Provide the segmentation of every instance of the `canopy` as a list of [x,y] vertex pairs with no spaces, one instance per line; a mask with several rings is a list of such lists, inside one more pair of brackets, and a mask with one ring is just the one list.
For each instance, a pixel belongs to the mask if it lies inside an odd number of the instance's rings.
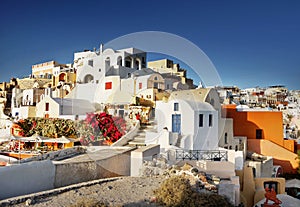
[[300,180],[296,179],[291,179],[293,180],[287,180],[286,183],[286,188],[300,188]]
[[67,138],[63,136],[59,138],[51,138],[43,137],[38,135],[34,135],[30,137],[16,137],[12,136],[12,139],[15,140],[21,141],[24,142],[42,142],[47,143],[45,142],[52,143],[69,143],[71,142],[70,139]]

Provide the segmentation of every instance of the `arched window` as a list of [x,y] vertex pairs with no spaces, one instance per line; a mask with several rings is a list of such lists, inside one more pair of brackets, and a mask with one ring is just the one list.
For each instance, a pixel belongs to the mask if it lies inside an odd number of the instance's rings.
[[91,75],[89,74],[85,76],[84,79],[84,83],[88,83],[93,81],[94,79],[95,78]]
[[110,67],[110,58],[108,56],[105,61],[105,65],[107,69],[108,68]]
[[117,59],[117,65],[122,66],[122,57],[120,55]]
[[125,60],[125,67],[132,68],[131,61],[132,61],[131,57],[126,57]]

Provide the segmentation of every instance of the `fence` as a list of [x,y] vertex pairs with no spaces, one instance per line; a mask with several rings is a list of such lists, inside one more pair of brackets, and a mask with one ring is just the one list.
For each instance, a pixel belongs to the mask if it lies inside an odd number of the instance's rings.
[[184,159],[193,160],[203,160],[222,161],[227,161],[228,159],[228,155],[227,151],[211,150],[190,150],[186,151],[182,150],[176,150],[176,160],[186,160]]

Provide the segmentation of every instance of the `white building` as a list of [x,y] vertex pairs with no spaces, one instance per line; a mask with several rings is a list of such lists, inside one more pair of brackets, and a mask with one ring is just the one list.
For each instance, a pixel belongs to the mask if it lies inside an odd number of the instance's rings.
[[155,116],[157,120],[158,126],[158,132],[162,131],[164,128],[175,134],[178,134],[179,140],[173,141],[178,143],[181,148],[188,150],[216,150],[218,146],[218,113],[210,104],[201,102],[190,101],[178,99],[179,100],[172,100],[166,103],[161,101],[157,103],[156,107]]
[[77,82],[82,83],[87,83],[91,82],[98,83],[105,76],[110,76],[117,75],[121,77],[121,78],[130,77],[130,73],[140,69],[146,67],[146,53],[140,50],[134,48],[130,48],[119,50],[107,49],[103,50],[101,45],[100,51],[89,51],[79,52],[74,54],[74,66],[77,70]]
[[[132,101],[127,99],[133,96],[134,86],[132,73],[146,67],[146,53],[140,50],[134,48],[130,48],[119,50],[105,49],[104,52],[101,45],[100,51],[87,51],[76,53],[74,55],[74,67],[77,71],[76,81],[77,83],[75,87],[67,97],[71,98],[88,100],[92,103],[106,103],[116,95],[124,95],[124,97],[117,97],[125,100],[125,102]],[[130,84],[123,87],[122,82],[126,83],[126,79],[131,80]]]
[[86,113],[95,112],[95,108],[94,107],[89,101],[85,100],[74,99],[54,98],[50,97],[52,96],[43,96],[42,100],[36,105],[36,117],[51,118],[57,118],[66,116],[70,116],[74,117],[82,115],[86,115]]

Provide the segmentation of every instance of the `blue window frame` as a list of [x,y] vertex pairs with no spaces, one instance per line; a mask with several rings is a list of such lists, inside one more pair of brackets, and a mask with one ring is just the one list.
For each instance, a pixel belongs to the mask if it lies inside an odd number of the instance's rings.
[[174,111],[179,111],[179,103],[174,103]]

